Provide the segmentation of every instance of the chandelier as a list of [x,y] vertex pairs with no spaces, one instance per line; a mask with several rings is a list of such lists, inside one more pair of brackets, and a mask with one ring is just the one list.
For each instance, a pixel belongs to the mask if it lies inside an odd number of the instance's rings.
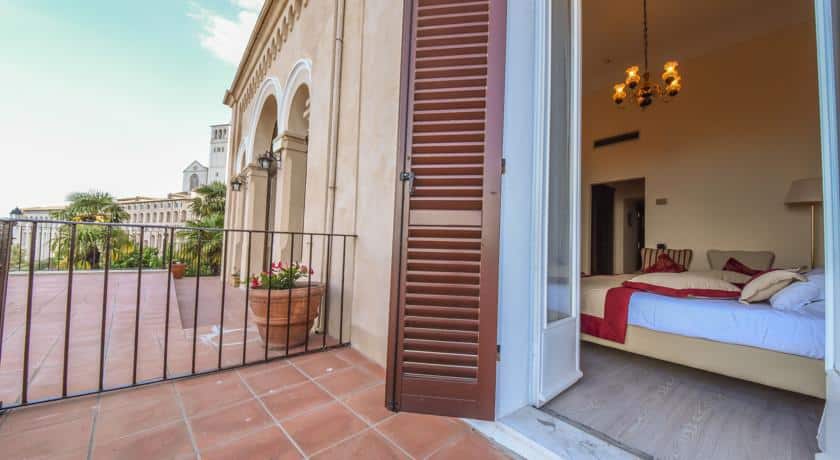
[[643,10],[644,26],[643,33],[644,39],[643,43],[644,49],[644,71],[641,75],[639,67],[635,65],[626,69],[625,81],[614,85],[612,99],[615,104],[621,106],[629,95],[637,105],[643,109],[651,105],[657,97],[662,97],[665,101],[678,95],[682,88],[681,83],[681,77],[677,69],[678,61],[667,61],[664,66],[664,72],[661,76],[663,85],[651,81],[648,69],[648,33],[647,0],[643,0]]

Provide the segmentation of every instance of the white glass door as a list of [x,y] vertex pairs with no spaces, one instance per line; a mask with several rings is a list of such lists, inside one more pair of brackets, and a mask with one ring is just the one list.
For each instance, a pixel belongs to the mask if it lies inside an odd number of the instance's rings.
[[536,259],[539,265],[535,278],[535,297],[540,310],[536,323],[537,371],[536,400],[540,406],[573,384],[582,376],[579,364],[579,310],[578,305],[580,270],[580,49],[580,0],[544,0],[540,6],[545,10],[536,16],[542,19],[543,55],[538,74],[543,83],[537,85],[538,110],[543,118],[537,125],[543,130],[540,137],[542,144],[537,149],[535,201],[541,205],[538,212]]
[[840,458],[840,306],[840,230],[840,85],[838,81],[840,77],[840,46],[838,26],[840,22],[840,0],[815,0],[815,13],[817,33],[822,149],[823,189],[823,203],[825,238],[826,298],[826,360],[827,384],[826,407],[820,430],[819,443],[822,453],[817,455],[818,460]]

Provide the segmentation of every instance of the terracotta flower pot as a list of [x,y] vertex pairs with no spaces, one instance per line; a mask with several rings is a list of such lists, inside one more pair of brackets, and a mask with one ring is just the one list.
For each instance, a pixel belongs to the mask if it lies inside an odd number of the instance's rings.
[[[270,320],[266,317],[268,313],[269,289],[250,289],[249,304],[252,313],[251,318],[258,328],[261,338],[265,343],[267,334],[269,346],[276,348],[286,348],[287,332],[289,347],[299,346],[305,343],[309,334],[317,319],[324,290],[323,284],[313,282],[310,289],[302,282],[300,287],[289,290],[270,290]],[[307,295],[309,300],[307,309]]]
[[180,279],[184,277],[186,269],[186,264],[175,262],[177,263],[172,263],[171,267],[172,275],[174,279]]

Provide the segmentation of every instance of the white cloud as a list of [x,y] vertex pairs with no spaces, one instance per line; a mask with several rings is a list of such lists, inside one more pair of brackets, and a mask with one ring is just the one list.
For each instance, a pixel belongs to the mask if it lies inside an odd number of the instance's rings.
[[190,15],[202,24],[202,31],[200,37],[201,45],[215,56],[225,62],[234,65],[238,65],[246,46],[264,0],[230,0],[237,10],[235,17],[228,17],[195,4],[195,12]]

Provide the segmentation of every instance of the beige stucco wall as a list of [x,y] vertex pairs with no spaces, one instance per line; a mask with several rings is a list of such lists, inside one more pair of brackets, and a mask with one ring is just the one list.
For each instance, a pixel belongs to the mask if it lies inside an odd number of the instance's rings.
[[[280,137],[285,125],[282,99],[293,90],[285,86],[293,70],[304,66],[310,69],[309,141],[307,154],[306,199],[304,231],[359,235],[348,247],[345,287],[345,337],[350,336],[353,346],[372,359],[384,365],[386,354],[396,178],[403,3],[390,0],[346,0],[340,87],[334,92],[335,21],[337,2],[333,0],[268,0],[254,43],[240,67],[241,74],[232,86],[227,100],[233,109],[230,177],[239,175],[238,156],[243,149],[250,154],[254,126],[261,109],[260,89],[270,81],[280,85]],[[241,197],[254,196],[246,191],[231,195],[227,218],[228,227],[248,228],[248,204]],[[335,105],[339,107],[334,196],[334,219],[329,217],[331,155],[333,151],[331,132],[332,112]],[[333,247],[331,309],[337,311],[339,299],[336,281],[340,272],[341,252]],[[279,31],[291,17],[296,18],[285,42],[278,47]],[[316,255],[313,265],[321,274],[325,272],[326,261]],[[241,240],[230,245],[232,252],[243,253]],[[274,229],[285,230],[285,223],[278,218]],[[330,317],[331,330],[335,330],[338,316]],[[316,254],[323,251],[323,244],[315,241]],[[251,204],[258,206],[261,199],[253,197]]]
[[[645,177],[646,181],[646,246],[665,243],[671,248],[690,248],[696,251],[692,269],[707,269],[706,250],[711,249],[773,250],[777,266],[796,266],[810,262],[810,209],[787,207],[783,202],[792,180],[821,175],[815,32],[812,24],[802,24],[695,58],[681,59],[685,91],[670,104],[657,103],[644,112],[633,106],[617,109],[610,101],[609,85],[599,92],[584,95],[582,170],[583,271],[589,269],[591,184]],[[641,139],[593,150],[593,140],[639,129]],[[667,198],[667,205],[654,205],[658,198]],[[818,245],[818,266],[823,258]]]

